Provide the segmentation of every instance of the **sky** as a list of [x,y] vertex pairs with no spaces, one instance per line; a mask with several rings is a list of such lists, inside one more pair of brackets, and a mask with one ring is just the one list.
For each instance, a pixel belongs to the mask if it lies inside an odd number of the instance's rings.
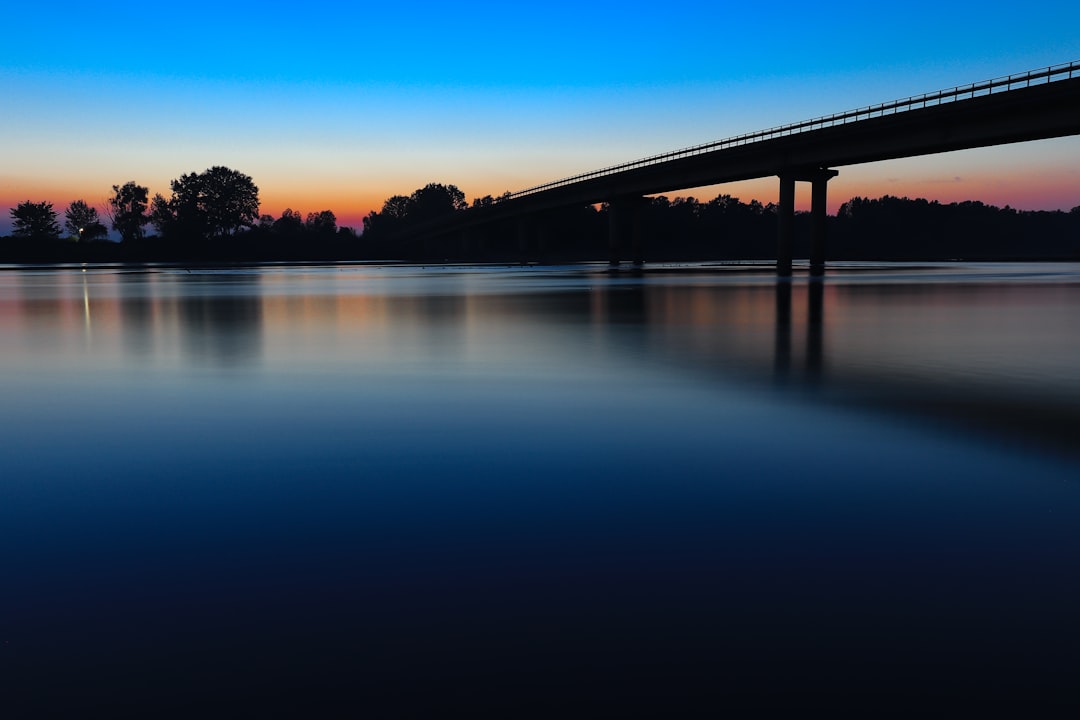
[[[470,200],[712,140],[980,80],[1080,59],[1080,2],[1036,2],[1000,9],[984,2],[831,3],[607,2],[336,3],[221,2],[134,3],[118,0],[102,7],[83,3],[16,4],[5,9],[0,51],[0,235],[10,232],[9,208],[24,200],[51,202],[60,213],[76,198],[101,207],[114,186],[132,180],[168,197],[170,180],[220,164],[250,175],[260,190],[261,212],[278,216],[286,206],[303,213],[331,209],[342,224],[360,228],[362,217],[392,195],[407,194],[430,182],[455,183]],[[830,185],[830,212],[852,196],[906,195],[950,202],[970,199],[1022,209],[1069,209],[1080,204],[1080,137],[846,167]],[[763,180],[671,194],[707,199],[723,192],[748,200],[776,201],[778,182]],[[809,191],[799,184],[798,205],[809,206]]]

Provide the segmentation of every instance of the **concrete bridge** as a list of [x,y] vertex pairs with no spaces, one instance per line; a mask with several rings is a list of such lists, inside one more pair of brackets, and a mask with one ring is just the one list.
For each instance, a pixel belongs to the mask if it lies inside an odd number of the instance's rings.
[[639,210],[647,195],[771,176],[779,178],[777,274],[791,275],[795,182],[808,182],[812,184],[810,272],[820,276],[825,266],[827,183],[839,173],[835,168],[848,165],[1080,134],[1080,65],[1078,61],[930,93],[733,137],[580,174],[516,192],[489,207],[469,209],[414,230],[414,234],[440,235],[513,218],[523,220],[533,214],[560,207],[601,203],[609,203],[609,244],[612,264],[620,262],[620,250],[630,246],[635,264],[643,261],[643,241]]

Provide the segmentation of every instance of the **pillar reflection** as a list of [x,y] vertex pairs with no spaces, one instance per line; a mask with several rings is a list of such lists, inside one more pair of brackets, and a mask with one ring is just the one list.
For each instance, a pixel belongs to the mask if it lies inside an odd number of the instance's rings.
[[790,371],[791,355],[791,339],[792,289],[791,282],[785,279],[776,281],[775,288],[776,323],[775,332],[774,363],[774,378],[778,381],[782,382],[786,380]]
[[806,362],[805,369],[808,382],[815,383],[820,380],[823,368],[824,284],[824,279],[813,279],[808,283],[807,294],[807,326],[806,349]]
[[[804,370],[804,380],[809,385],[820,381],[824,367],[824,296],[825,284],[823,279],[814,279],[807,284],[806,301],[806,324]],[[773,371],[774,381],[782,385],[790,379],[791,374],[793,347],[793,289],[790,279],[782,278],[775,283],[775,325]]]

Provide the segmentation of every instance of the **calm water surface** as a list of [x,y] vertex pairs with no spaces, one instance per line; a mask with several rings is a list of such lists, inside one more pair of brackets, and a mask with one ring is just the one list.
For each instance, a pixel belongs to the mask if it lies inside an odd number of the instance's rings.
[[612,274],[601,268],[264,267],[235,269],[133,268],[0,269],[0,476],[0,703],[15,717],[316,714],[435,715],[463,709],[513,716],[616,715],[849,706],[865,709],[1070,705],[1080,693],[1080,265],[840,266],[822,283],[778,283],[764,268],[684,266]]

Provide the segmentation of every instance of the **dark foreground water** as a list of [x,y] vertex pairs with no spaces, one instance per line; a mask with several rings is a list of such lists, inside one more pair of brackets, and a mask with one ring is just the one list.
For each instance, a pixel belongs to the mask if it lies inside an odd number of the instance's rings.
[[652,268],[638,275],[587,268],[264,267],[251,269],[120,268],[0,270],[0,717],[267,716],[441,717],[456,711],[518,717],[715,715],[726,709],[786,712],[840,706],[862,712],[1066,708],[1080,700],[1080,265],[946,265],[835,268],[824,283],[777,283],[768,271],[734,267]]

